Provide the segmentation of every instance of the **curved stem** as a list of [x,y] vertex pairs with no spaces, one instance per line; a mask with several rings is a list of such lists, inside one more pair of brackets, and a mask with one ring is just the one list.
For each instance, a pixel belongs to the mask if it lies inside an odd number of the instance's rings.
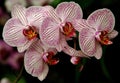
[[[77,71],[79,70],[77,70],[80,64],[76,67],[76,68],[75,72],[76,70],[75,75],[75,83],[78,83],[79,82],[80,72]],[[74,38],[74,49],[76,49],[76,38]]]
[[[75,72],[76,70],[75,75],[75,83],[79,83],[79,79],[81,75],[81,72],[84,66],[87,61],[86,57],[84,60],[84,58],[80,60],[82,61],[76,66],[76,68]],[[77,47],[77,44],[76,43],[77,39],[75,37],[74,39],[74,49],[78,48]]]
[[75,77],[75,83],[79,83],[79,79],[82,73],[83,72],[81,72],[83,68],[87,61],[86,57],[85,59],[84,57],[81,62],[81,63],[78,64],[76,68],[76,77],[75,75],[76,79]]
[[74,49],[76,49],[76,38],[74,38]]
[[18,75],[15,81],[13,82],[16,83],[21,79],[19,78],[21,78],[24,66],[22,66],[22,67],[19,74]]

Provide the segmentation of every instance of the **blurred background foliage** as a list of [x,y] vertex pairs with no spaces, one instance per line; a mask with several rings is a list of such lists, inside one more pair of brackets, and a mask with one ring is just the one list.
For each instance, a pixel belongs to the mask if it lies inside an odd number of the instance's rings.
[[[54,66],[50,66],[49,72],[48,75],[44,81],[40,82],[37,78],[33,77],[27,73],[26,72],[23,67],[23,69],[22,76],[19,81],[18,83],[118,83],[120,82],[119,79],[120,72],[119,65],[119,58],[120,52],[119,54],[120,46],[120,37],[119,35],[113,40],[113,44],[109,46],[105,47],[104,46],[103,52],[104,50],[103,57],[99,60],[94,59],[96,58],[86,59],[82,59],[80,64],[76,65],[71,64],[69,60],[70,60],[70,57],[65,55],[64,53],[59,53],[58,55],[61,61],[60,62],[60,63]],[[113,13],[114,14],[116,23],[115,24],[115,31],[116,29],[119,33],[120,31],[120,1],[118,0],[54,0],[46,4],[53,5],[51,6],[55,7],[60,3],[66,1],[73,1],[77,3],[82,7],[83,11],[83,18],[85,18],[85,19],[94,11],[101,8],[106,8],[110,9]],[[20,69],[14,69],[13,66],[6,64],[1,63],[1,60],[0,63],[0,80],[5,77],[7,78],[13,83],[17,76],[19,75]],[[5,5],[5,2],[8,0],[0,0],[0,37],[2,41],[2,33],[3,27],[5,23],[10,17],[10,13],[7,9]],[[26,1],[27,6],[30,6],[31,4],[30,2]],[[73,43],[72,41],[71,41],[69,42],[68,42],[72,47]],[[80,71],[80,67],[83,67],[82,71]],[[1,51],[0,52],[1,52],[0,54],[3,52]],[[17,48],[12,48],[15,49]],[[44,3],[43,5],[45,5]],[[22,68],[21,66],[20,68]],[[0,49],[1,50],[1,48]]]

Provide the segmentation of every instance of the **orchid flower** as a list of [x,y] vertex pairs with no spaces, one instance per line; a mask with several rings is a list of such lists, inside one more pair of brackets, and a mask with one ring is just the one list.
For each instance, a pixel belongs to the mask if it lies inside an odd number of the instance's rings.
[[[58,59],[54,58],[54,57],[57,52],[55,49],[46,48],[46,46],[44,46],[40,40],[36,41],[35,41],[26,52],[25,54],[24,61],[25,68],[28,73],[35,77],[39,77],[37,78],[41,81],[45,79],[47,75],[49,70],[48,65],[54,65],[58,63],[59,61]],[[47,49],[44,49],[45,48]]]
[[43,15],[42,17],[43,11],[44,8],[39,6],[32,6],[28,8],[24,8],[23,6],[19,5],[15,5],[13,8],[12,13],[11,11],[12,15],[12,18],[7,21],[3,29],[3,38],[6,43],[11,46],[16,47],[17,47],[18,51],[20,52],[24,52],[35,40],[39,38],[38,35],[38,30],[40,27],[42,21],[44,17]]
[[[55,9],[51,7],[50,11],[45,12],[49,15],[48,16],[43,22],[39,32],[40,34],[41,41],[45,44],[51,47],[56,48],[59,52],[63,51],[67,49],[66,54],[67,53],[71,54],[68,52],[67,51],[72,50],[67,48],[69,48],[66,42],[68,39],[76,36],[76,34],[74,26],[72,24],[72,20],[79,19],[81,19],[83,15],[82,16],[82,11],[80,6],[77,3],[73,2],[62,2],[64,3],[60,3],[56,8],[57,9]],[[74,50],[74,52],[78,52],[76,51]],[[78,55],[81,56],[83,55]]]
[[105,8],[101,9],[99,9],[95,11],[91,14],[90,15],[87,19],[88,20],[84,20],[82,19],[74,21],[74,25],[78,28],[76,28],[79,32],[79,44],[81,49],[86,55],[90,56],[94,56],[98,59],[100,59],[102,55],[102,46],[100,45],[108,45],[112,44],[112,41],[109,39],[112,39],[117,36],[118,32],[115,30],[114,29],[115,22],[115,18],[113,14],[109,9]]

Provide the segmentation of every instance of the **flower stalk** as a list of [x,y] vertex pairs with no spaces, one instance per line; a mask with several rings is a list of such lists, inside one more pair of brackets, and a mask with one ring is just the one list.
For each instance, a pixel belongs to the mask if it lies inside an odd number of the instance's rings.
[[24,67],[23,65],[17,77],[13,83],[18,83],[18,81],[19,81],[21,77],[23,72]]

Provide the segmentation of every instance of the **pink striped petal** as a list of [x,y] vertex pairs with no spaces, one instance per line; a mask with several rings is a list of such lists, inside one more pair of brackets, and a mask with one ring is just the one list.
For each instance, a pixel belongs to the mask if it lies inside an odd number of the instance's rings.
[[85,54],[89,56],[93,56],[93,55],[96,51],[96,41],[94,36],[95,32],[94,34],[95,31],[89,28],[86,28],[82,29],[80,34],[79,35],[79,44],[81,48],[81,49]]
[[24,45],[27,41],[27,40],[23,34],[23,28],[25,28],[18,19],[13,18],[9,20],[8,20],[3,29],[3,37],[5,41],[5,42],[11,46],[19,46]]
[[50,17],[56,21],[58,23],[60,23],[61,19],[59,17],[56,13],[54,8],[51,6],[45,6],[44,10],[44,14],[46,17]]
[[63,2],[59,4],[56,9],[56,12],[58,15],[62,20],[62,21],[67,20],[79,19],[83,17],[82,9],[81,8],[77,3],[73,2]]
[[69,46],[65,46],[63,50],[63,52],[73,57],[87,57],[86,54],[85,54],[81,51],[80,50],[78,51],[73,48]]
[[100,31],[104,31],[103,30],[110,32],[113,30],[115,23],[115,18],[112,12],[108,9],[104,8],[105,9],[99,9],[95,11],[91,14],[90,15],[87,20],[88,20],[88,23],[94,27],[96,29]]
[[24,63],[26,71],[33,76],[38,77],[42,72],[44,68],[44,63],[42,57],[42,53],[41,53],[37,51],[33,48],[31,47],[30,49],[26,51],[24,59]]
[[25,7],[24,7],[20,5],[17,4],[15,5],[14,6],[11,13],[12,13],[12,17],[15,17],[19,19],[23,25],[27,25],[27,20],[25,14],[26,10]]
[[28,24],[29,24],[36,27],[36,28],[40,28],[41,26],[41,24],[43,20],[44,16],[43,17],[44,12],[43,11],[43,7],[39,6],[32,6],[28,8],[27,7],[26,13],[26,17],[28,20]]
[[42,41],[44,43],[47,45],[54,47],[59,44],[60,39],[59,35],[60,37],[59,27],[55,20],[54,20],[51,18],[47,18],[43,21],[42,25],[42,29],[41,27],[39,34]]
[[108,34],[109,39],[110,38],[111,39],[115,38],[118,34],[118,31],[114,30],[112,31]]
[[60,52],[63,51],[64,48],[67,44],[66,37],[62,34],[60,34],[60,40],[59,44],[55,47],[59,53]]
[[18,46],[17,47],[18,52],[22,53],[23,52],[29,48],[34,41],[36,41],[36,39],[30,41],[26,41],[26,43],[24,45]]
[[41,53],[46,49],[43,49],[43,45],[41,41],[42,40],[37,39],[32,43],[33,44],[29,47],[32,48],[38,52]]
[[61,35],[61,40],[58,46],[59,48],[60,46],[62,50],[60,50],[67,54],[71,56],[83,57],[87,57],[86,56],[82,51],[78,51],[68,45],[66,40],[65,39],[63,35]]
[[84,28],[93,28],[91,27],[90,27],[86,20],[84,19],[79,19],[77,20],[73,20],[72,23],[75,29],[79,32],[82,32],[80,31]]
[[97,42],[96,43],[96,53],[95,51],[94,55],[96,59],[100,59],[102,56],[102,49],[101,45]]
[[38,79],[41,81],[43,81],[46,77],[48,73],[49,69],[47,64],[44,63],[43,72],[42,70],[41,74],[38,75]]

